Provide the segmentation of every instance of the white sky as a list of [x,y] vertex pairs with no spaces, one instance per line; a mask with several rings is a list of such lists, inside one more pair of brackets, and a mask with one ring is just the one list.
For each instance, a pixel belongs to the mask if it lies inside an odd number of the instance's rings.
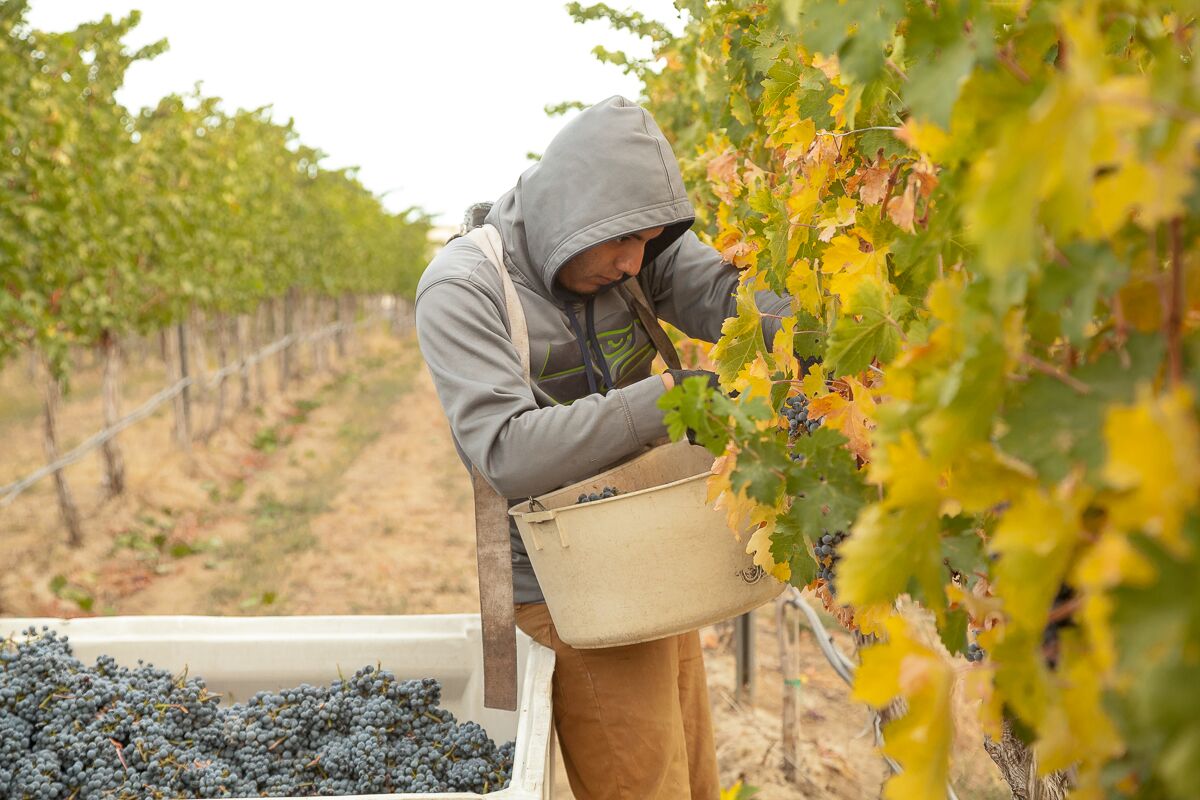
[[[284,0],[32,0],[28,21],[36,28],[59,32],[110,13],[119,18],[135,7],[143,12],[140,24],[127,39],[132,48],[165,37],[171,46],[163,56],[132,66],[119,99],[134,111],[170,93],[186,93],[200,80],[204,95],[223,97],[227,110],[273,105],[275,120],[294,118],[301,141],[329,153],[328,167],[360,166],[359,178],[394,211],[418,204],[437,216],[437,222],[456,226],[469,203],[498,198],[530,164],[527,152],[540,152],[569,117],[548,118],[543,106],[571,99],[592,103],[616,93],[636,99],[639,84],[616,67],[599,63],[590,52],[596,43],[641,56],[649,55],[649,45],[611,31],[606,23],[575,24],[565,11],[565,0],[340,0],[336,3]],[[608,0],[616,8],[632,7],[679,30],[682,24],[670,0]]]

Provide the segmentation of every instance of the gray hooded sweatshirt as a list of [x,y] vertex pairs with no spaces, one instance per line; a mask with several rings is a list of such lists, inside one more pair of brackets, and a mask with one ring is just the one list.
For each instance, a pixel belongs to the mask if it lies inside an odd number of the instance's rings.
[[[475,467],[512,504],[594,475],[666,435],[658,400],[665,390],[661,378],[649,372],[656,352],[645,329],[619,293],[608,289],[587,297],[574,294],[555,283],[557,272],[573,256],[590,247],[635,232],[662,226],[665,232],[648,243],[638,280],[659,317],[695,338],[715,343],[725,319],[736,312],[737,271],[689,230],[695,218],[670,144],[645,109],[621,97],[612,97],[580,113],[552,140],[541,160],[522,174],[515,187],[497,200],[486,221],[497,227],[504,244],[504,259],[528,322],[532,387],[526,380],[510,335],[500,278],[481,250],[465,237],[452,241],[433,259],[419,282],[415,305],[418,338],[463,463]],[[544,601],[515,523],[511,527],[515,603]],[[758,307],[771,314],[786,313],[790,299],[770,292],[758,293]],[[764,333],[770,343],[779,321],[764,317]]]

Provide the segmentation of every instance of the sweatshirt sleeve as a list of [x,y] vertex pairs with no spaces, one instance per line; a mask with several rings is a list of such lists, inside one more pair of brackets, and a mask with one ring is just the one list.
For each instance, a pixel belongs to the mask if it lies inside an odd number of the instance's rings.
[[454,436],[467,458],[504,497],[514,498],[538,495],[597,473],[667,433],[657,401],[666,389],[657,375],[602,395],[593,394],[566,405],[539,407],[525,376],[496,301],[468,279],[452,279],[439,282],[422,292],[415,308],[419,344]]
[[[736,313],[736,293],[739,281],[739,270],[723,260],[715,249],[701,242],[694,232],[688,231],[654,260],[650,266],[646,286],[654,302],[657,315],[689,336],[709,342],[715,342],[720,338],[723,321]],[[781,316],[790,314],[791,297],[764,290],[756,293],[756,305],[761,312]],[[769,348],[780,327],[780,320],[764,316],[762,324],[765,341]]]

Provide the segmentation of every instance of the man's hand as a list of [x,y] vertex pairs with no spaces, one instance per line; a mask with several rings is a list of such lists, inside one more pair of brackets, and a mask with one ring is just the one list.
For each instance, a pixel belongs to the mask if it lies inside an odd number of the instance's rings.
[[668,390],[681,383],[688,378],[695,377],[704,377],[707,381],[709,388],[715,391],[721,391],[718,377],[715,373],[705,370],[697,370],[669,369],[662,374],[664,384]]

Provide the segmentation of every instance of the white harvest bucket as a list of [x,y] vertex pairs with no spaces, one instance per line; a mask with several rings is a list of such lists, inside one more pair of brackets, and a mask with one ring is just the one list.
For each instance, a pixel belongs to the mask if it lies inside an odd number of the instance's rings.
[[[750,611],[779,595],[786,586],[754,563],[745,550],[750,531],[735,538],[722,515],[706,502],[706,484],[714,458],[705,448],[679,442],[657,447],[620,466],[511,508],[558,634],[565,643],[584,649],[638,643],[692,630]],[[607,485],[620,490],[616,497],[576,505],[579,494],[599,492]]]

